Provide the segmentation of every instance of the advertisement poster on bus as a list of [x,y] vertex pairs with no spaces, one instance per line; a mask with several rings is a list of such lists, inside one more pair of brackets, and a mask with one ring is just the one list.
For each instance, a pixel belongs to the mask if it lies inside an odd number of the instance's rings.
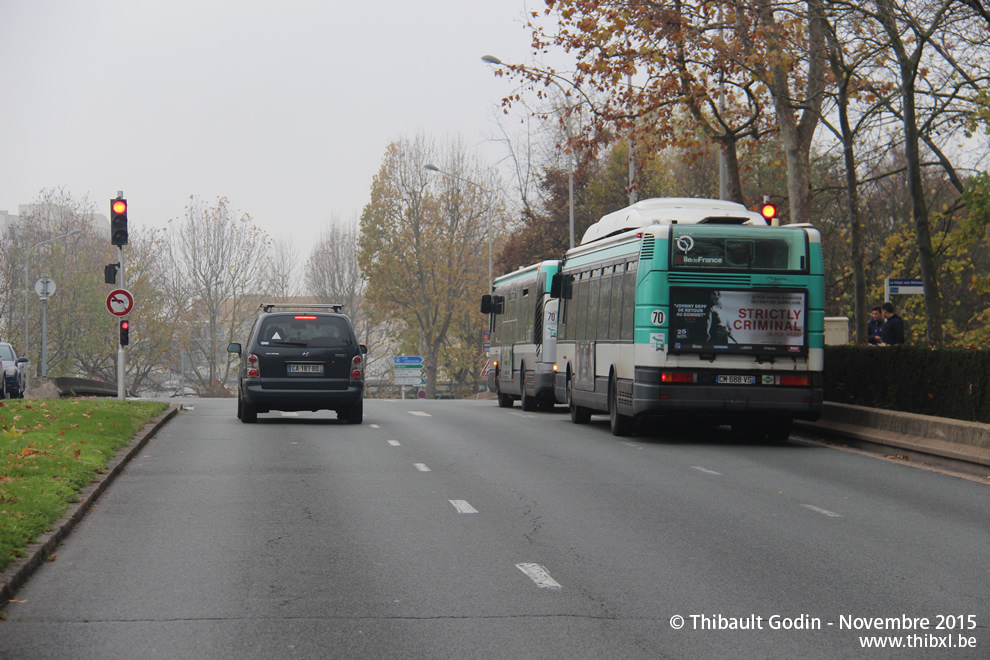
[[671,288],[670,309],[671,337],[669,351],[676,353],[724,353],[803,354],[806,350],[806,293],[793,291],[746,290],[727,290],[711,288]]

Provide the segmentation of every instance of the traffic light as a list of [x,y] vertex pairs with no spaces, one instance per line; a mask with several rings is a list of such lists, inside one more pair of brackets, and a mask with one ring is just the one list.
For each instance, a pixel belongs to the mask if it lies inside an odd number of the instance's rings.
[[119,197],[111,201],[111,244],[115,246],[122,246],[128,244],[127,205],[127,200]]
[[129,343],[129,333],[130,325],[129,320],[121,320],[119,324],[119,342],[121,346],[127,346]]
[[119,263],[114,263],[105,265],[105,284],[116,284],[117,271],[119,267]]
[[776,218],[777,210],[776,206],[768,201],[765,201],[761,209],[761,214],[769,224],[773,224],[773,220]]

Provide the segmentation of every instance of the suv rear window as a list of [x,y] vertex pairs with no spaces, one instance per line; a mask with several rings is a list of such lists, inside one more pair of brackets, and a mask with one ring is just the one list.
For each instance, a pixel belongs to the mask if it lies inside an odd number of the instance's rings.
[[258,342],[261,346],[276,345],[306,347],[342,347],[354,345],[350,326],[345,318],[310,314],[295,314],[297,315],[271,316],[263,320],[259,333]]

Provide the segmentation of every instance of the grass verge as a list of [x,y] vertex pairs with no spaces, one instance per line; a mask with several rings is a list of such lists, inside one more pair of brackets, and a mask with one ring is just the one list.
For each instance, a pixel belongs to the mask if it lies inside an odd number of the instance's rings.
[[167,408],[167,403],[84,398],[80,399],[0,400],[0,573],[25,553],[25,548],[63,516],[69,505],[77,501],[81,491],[93,481],[120,449],[128,445],[139,430],[149,421]]

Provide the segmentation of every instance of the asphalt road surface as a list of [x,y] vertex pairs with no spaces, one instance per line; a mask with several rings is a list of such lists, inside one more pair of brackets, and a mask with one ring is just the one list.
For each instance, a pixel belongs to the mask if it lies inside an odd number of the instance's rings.
[[795,439],[783,445],[739,444],[723,428],[615,438],[601,416],[585,427],[572,425],[563,407],[553,414],[500,409],[491,401],[366,401],[364,425],[339,424],[332,414],[262,415],[254,426],[237,421],[234,400],[193,400],[129,465],[68,539],[7,607],[0,628],[0,658],[716,658],[990,658],[990,486]]

